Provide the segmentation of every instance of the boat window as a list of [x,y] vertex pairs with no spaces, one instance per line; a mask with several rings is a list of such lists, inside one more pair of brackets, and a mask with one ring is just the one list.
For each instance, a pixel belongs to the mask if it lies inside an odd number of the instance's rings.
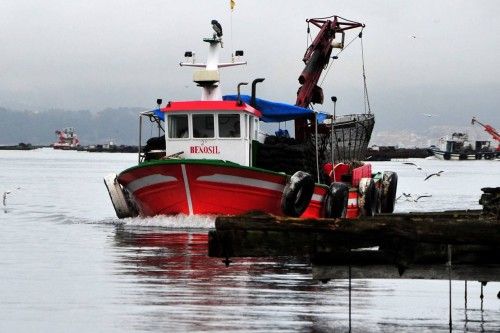
[[219,137],[224,138],[230,137],[237,138],[241,137],[240,124],[240,114],[219,114],[218,118],[219,132]]
[[193,138],[214,138],[214,114],[203,114],[201,115],[192,115],[193,125]]
[[168,134],[169,138],[185,138],[189,137],[188,126],[188,115],[169,115],[168,118]]

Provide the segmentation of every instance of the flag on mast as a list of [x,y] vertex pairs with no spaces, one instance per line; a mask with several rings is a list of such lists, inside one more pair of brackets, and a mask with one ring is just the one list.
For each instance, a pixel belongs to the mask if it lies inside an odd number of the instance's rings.
[[235,0],[230,0],[230,7],[231,11],[234,10],[235,4]]

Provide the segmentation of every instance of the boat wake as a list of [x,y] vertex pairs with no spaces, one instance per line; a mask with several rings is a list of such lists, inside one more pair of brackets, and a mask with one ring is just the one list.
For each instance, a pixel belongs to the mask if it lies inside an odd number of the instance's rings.
[[173,229],[211,229],[215,228],[215,223],[216,215],[185,215],[182,214],[169,216],[162,215],[151,217],[139,218],[141,217],[127,218],[119,221],[125,226],[144,227],[159,227]]

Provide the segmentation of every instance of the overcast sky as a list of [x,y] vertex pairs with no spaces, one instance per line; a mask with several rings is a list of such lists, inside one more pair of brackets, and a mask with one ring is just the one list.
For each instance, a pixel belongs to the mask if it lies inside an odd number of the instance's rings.
[[[178,67],[185,50],[196,52],[198,60],[204,60],[207,45],[200,40],[211,33],[210,20],[218,19],[225,31],[222,59],[228,59],[232,49],[243,49],[249,66],[226,69],[221,73],[223,93],[234,93],[237,82],[266,77],[258,92],[262,98],[294,103],[298,84],[297,78],[303,67],[301,60],[306,47],[306,18],[329,16],[334,14],[366,24],[364,43],[369,94],[379,130],[422,128],[433,125],[467,125],[473,115],[495,126],[500,126],[500,19],[500,1],[352,1],[236,0],[236,6],[231,18],[228,0],[185,0],[181,1],[155,0],[43,0],[2,0],[0,4],[0,106],[20,109],[43,110],[55,108],[100,110],[109,107],[153,107],[158,96],[168,100],[199,99],[200,91],[192,82],[192,69]],[[327,103],[318,109],[328,110],[332,108],[329,96],[335,95],[339,98],[338,109],[340,113],[355,113],[363,110],[363,98],[360,45],[358,40],[345,50],[323,84]],[[427,118],[423,113],[436,115]]]

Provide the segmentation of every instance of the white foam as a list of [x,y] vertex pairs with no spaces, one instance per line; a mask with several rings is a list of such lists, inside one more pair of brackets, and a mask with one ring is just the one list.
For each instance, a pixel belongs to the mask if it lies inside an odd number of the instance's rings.
[[155,227],[162,227],[176,229],[211,229],[215,228],[215,222],[216,216],[212,215],[188,215],[180,214],[178,215],[173,215],[169,216],[161,215],[158,216],[141,218],[142,217],[129,218],[121,220],[126,226]]

